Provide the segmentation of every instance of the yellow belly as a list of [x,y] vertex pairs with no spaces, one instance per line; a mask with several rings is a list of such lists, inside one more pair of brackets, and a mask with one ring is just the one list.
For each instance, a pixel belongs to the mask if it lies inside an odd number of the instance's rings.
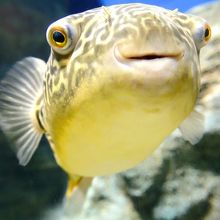
[[142,161],[151,154],[154,149],[171,133],[192,110],[193,106],[193,102],[188,98],[190,94],[178,94],[174,97],[151,98],[146,96],[143,92],[133,92],[125,90],[114,90],[106,96],[102,94],[98,94],[92,98],[67,113],[61,118],[57,117],[53,122],[52,136],[55,146],[54,150],[56,158],[61,167],[69,174],[76,174],[84,176],[89,176],[106,175],[122,171],[133,167]]

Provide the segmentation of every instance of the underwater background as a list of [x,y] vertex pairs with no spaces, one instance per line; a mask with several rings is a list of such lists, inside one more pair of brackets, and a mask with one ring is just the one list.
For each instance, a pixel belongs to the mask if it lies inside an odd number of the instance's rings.
[[[194,0],[189,1],[175,0],[151,0],[147,1],[109,0],[98,1],[84,0],[0,0],[0,74],[2,78],[13,63],[27,56],[35,56],[47,60],[50,51],[45,38],[45,31],[50,23],[66,15],[105,5],[133,2],[140,2],[157,5],[171,9],[177,8],[183,12],[202,3],[207,3],[190,12],[205,17],[211,25],[213,30],[213,37],[211,43],[201,52],[202,84],[200,103],[204,108],[206,119],[206,132],[204,137],[195,147],[191,146],[180,137],[174,134],[149,158],[143,164],[129,171],[109,177],[99,177],[95,180],[90,193],[82,219],[89,220],[118,220],[122,219],[131,220],[196,220],[204,219],[209,220],[220,220],[220,92],[220,21],[219,17],[220,7],[220,1],[213,2]],[[43,140],[28,166],[24,167],[19,166],[15,154],[11,151],[9,142],[0,131],[0,220],[68,220],[77,219],[71,211],[71,205],[67,206],[63,201],[67,179],[66,175],[56,164],[47,141]]]

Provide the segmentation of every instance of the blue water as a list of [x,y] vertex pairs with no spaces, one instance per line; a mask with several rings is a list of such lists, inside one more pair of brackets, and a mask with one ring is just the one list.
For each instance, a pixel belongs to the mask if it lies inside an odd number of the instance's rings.
[[199,4],[209,2],[206,0],[101,0],[101,3],[104,5],[108,5],[125,3],[129,3],[134,2],[138,3],[142,2],[143,3],[156,5],[170,9],[174,9],[178,8],[181,11],[185,11],[194,6],[199,5]]
[[142,2],[141,3],[157,5],[168,9],[174,9],[178,8],[179,10],[183,12],[186,11],[194,6],[211,1],[212,0],[82,0],[84,1],[78,0],[70,0],[71,4],[70,5],[70,12],[72,13],[76,13],[80,12],[93,8],[99,7],[103,5],[107,6],[110,5],[116,4],[131,3],[133,2],[138,3]]

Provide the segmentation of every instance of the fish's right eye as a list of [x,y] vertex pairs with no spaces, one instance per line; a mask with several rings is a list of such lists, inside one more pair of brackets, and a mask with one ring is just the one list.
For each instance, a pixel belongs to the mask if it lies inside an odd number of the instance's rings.
[[54,42],[56,46],[62,47],[65,46],[66,42],[66,38],[67,38],[65,33],[63,33],[60,31],[55,30],[53,33],[52,37]]
[[50,31],[49,36],[49,40],[51,45],[55,47],[62,48],[64,48],[66,46],[68,38],[68,36],[66,32],[63,28],[59,27],[53,27]]
[[74,48],[76,40],[75,39],[76,36],[75,31],[73,27],[67,24],[53,24],[48,28],[47,33],[47,40],[49,44],[52,48],[54,50],[58,53],[61,54],[66,54],[70,52]]

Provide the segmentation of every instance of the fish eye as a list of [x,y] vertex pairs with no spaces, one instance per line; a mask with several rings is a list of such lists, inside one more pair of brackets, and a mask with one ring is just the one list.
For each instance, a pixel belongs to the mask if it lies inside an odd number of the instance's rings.
[[199,50],[204,46],[207,44],[211,37],[211,28],[207,22],[203,19],[197,18],[195,21],[192,31],[194,40],[197,50]]
[[57,46],[61,46],[61,47],[65,45],[66,41],[66,35],[60,31],[54,31],[52,35],[52,37],[55,45],[56,43]]
[[76,37],[78,36],[76,28],[69,24],[64,22],[60,22],[59,24],[58,22],[50,25],[47,30],[47,40],[52,49],[59,54],[63,54],[63,55],[67,54],[72,50],[74,49],[76,42],[78,38]]
[[49,32],[49,38],[48,36],[49,40],[48,38],[50,45],[51,43],[51,46],[59,48],[63,48],[65,47],[67,43],[67,39],[68,37],[66,31],[65,32],[64,28],[57,26],[53,27],[52,27]]
[[211,29],[209,25],[207,24],[205,24],[205,28],[204,37],[205,42],[208,42],[210,40],[211,36]]

